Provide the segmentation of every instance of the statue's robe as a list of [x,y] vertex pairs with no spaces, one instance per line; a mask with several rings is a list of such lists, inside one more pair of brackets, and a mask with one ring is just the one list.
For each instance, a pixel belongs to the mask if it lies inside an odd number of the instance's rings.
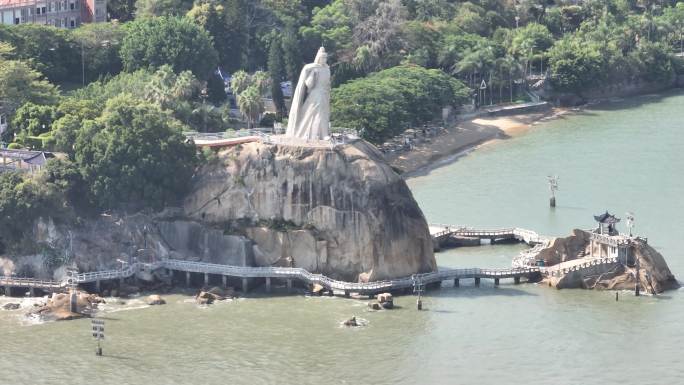
[[305,65],[302,70],[293,97],[287,126],[286,136],[307,140],[321,140],[329,136],[330,116],[330,71],[328,66],[313,63]]

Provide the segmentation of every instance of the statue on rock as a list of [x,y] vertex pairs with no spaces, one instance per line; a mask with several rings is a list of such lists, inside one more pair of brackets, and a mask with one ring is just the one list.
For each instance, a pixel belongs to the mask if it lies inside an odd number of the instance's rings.
[[285,136],[305,140],[322,140],[329,136],[330,116],[330,70],[327,64],[327,56],[325,49],[321,46],[313,63],[305,65],[302,70],[293,97],[288,121],[288,125]]

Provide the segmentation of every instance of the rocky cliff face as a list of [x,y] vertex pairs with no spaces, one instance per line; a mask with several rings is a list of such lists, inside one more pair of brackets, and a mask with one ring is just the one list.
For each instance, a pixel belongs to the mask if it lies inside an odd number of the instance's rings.
[[375,148],[362,140],[345,146],[333,148],[309,148],[251,143],[222,151],[217,159],[200,172],[193,190],[184,203],[185,216],[196,221],[242,234],[254,242],[253,251],[255,263],[262,266],[292,265],[346,280],[378,280],[431,271],[436,268],[431,239],[425,219],[406,184],[389,166]]
[[294,266],[346,280],[378,280],[431,271],[436,268],[431,239],[426,222],[404,181],[387,165],[375,148],[363,141],[334,149],[290,147],[253,143],[225,150],[196,175],[192,192],[182,208],[168,209],[159,214],[107,215],[82,220],[79,224],[56,224],[49,218],[38,221],[32,230],[35,255],[0,257],[0,275],[13,272],[20,276],[61,279],[64,274],[63,264],[76,265],[81,272],[120,268],[122,261],[148,261],[165,257],[242,266]]
[[141,214],[129,215],[105,215],[84,220],[78,225],[55,224],[51,219],[39,220],[30,231],[38,252],[33,255],[11,256],[0,256],[0,276],[13,272],[19,276],[34,277],[46,279],[62,279],[66,273],[63,265],[74,265],[81,271],[91,271],[117,269],[122,266],[120,261],[131,262],[136,259],[145,262],[160,258],[171,258],[241,266],[254,266],[252,242],[244,236],[225,234],[223,230],[208,227],[196,222],[186,220],[174,213],[165,212],[154,216]]

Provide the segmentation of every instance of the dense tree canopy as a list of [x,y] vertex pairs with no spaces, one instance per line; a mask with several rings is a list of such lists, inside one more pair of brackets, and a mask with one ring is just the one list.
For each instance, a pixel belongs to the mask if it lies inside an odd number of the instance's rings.
[[80,133],[75,143],[75,160],[89,189],[90,198],[95,205],[102,208],[115,208],[120,207],[140,209],[144,207],[161,208],[169,204],[175,204],[187,189],[189,180],[197,163],[196,152],[193,143],[188,143],[181,133],[182,125],[154,104],[138,100],[128,95],[121,95],[110,100],[100,118],[89,122]]
[[213,46],[209,34],[202,28],[185,19],[176,17],[155,17],[153,18],[143,18],[126,24],[126,35],[123,40],[121,48],[121,56],[125,71],[134,71],[138,69],[155,69],[168,64],[177,72],[188,70],[200,78],[204,79],[216,68],[217,60],[217,54]]
[[375,142],[380,142],[412,125],[417,125],[433,120],[441,111],[442,107],[461,104],[468,96],[468,90],[463,84],[439,70],[430,70],[417,66],[401,66],[378,72],[368,77],[348,82],[334,90],[332,97],[333,124],[340,127],[363,129],[365,138]]

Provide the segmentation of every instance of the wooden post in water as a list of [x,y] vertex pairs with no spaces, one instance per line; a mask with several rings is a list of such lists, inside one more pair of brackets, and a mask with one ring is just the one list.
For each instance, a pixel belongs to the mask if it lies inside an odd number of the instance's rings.
[[558,189],[558,176],[547,176],[551,195],[550,200],[550,207],[555,208],[556,206],[556,200],[555,193]]
[[191,276],[189,271],[186,271],[186,287],[190,287],[191,280]]
[[222,287],[225,288],[227,287],[227,277],[226,275],[222,275],[221,277],[222,279]]
[[636,261],[636,265],[635,284],[635,296],[640,296],[640,276],[639,272],[640,266],[639,261],[637,256],[635,263]]
[[480,284],[480,278],[476,278],[478,277],[474,278],[474,280],[475,286],[479,286]]
[[422,294],[424,290],[424,285],[423,285],[421,277],[417,275],[413,275],[412,277],[413,285],[413,289],[414,293],[417,293],[418,299],[417,297],[416,307],[417,305],[417,310],[422,310]]
[[266,292],[270,293],[271,291],[271,278],[266,276],[265,281]]

